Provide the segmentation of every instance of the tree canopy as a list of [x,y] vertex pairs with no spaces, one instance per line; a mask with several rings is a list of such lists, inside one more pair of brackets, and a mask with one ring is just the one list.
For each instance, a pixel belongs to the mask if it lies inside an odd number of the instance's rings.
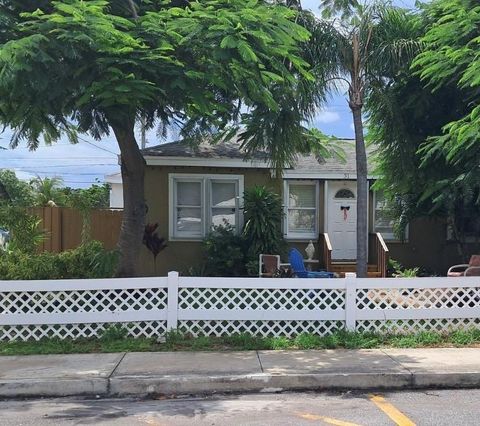
[[[405,56],[412,55],[415,45],[409,36],[406,12],[380,2],[375,2],[365,6],[356,1],[346,0],[327,0],[322,3],[326,6],[324,15],[326,18],[316,20],[311,28],[312,36],[309,44],[312,50],[312,72],[316,78],[318,87],[322,93],[336,91],[347,85],[347,101],[352,113],[355,135],[357,194],[357,242],[356,246],[357,276],[367,277],[368,215],[368,192],[367,159],[364,138],[363,110],[365,101],[372,89],[395,64],[402,61]],[[332,19],[332,17],[341,14],[340,19]]]
[[[299,95],[313,80],[308,64],[302,57],[301,45],[309,39],[309,32],[295,22],[296,12],[290,8],[260,0],[229,0],[121,2],[102,0],[67,0],[63,1],[42,1],[38,9],[33,9],[33,2],[15,2],[6,10],[3,6],[0,32],[5,42],[0,48],[0,120],[14,129],[13,146],[24,140],[34,149],[42,136],[49,144],[65,133],[73,143],[77,141],[77,132],[88,133],[99,139],[113,130],[120,148],[125,207],[119,246],[121,253],[119,276],[134,275],[144,229],[146,208],[143,193],[144,162],[135,139],[134,124],[141,117],[147,127],[175,125],[181,129],[181,135],[194,140],[225,129],[232,123],[240,123],[245,129],[244,143],[258,142],[251,149],[260,147],[270,152],[274,167],[292,159],[297,149],[305,149],[305,137],[310,135],[303,124],[312,108],[299,101]],[[275,149],[278,140],[291,143],[287,152]],[[273,140],[264,138],[264,134],[274,134]]]
[[416,58],[398,63],[371,94],[367,104],[369,119],[369,139],[379,147],[377,173],[380,177],[377,187],[382,188],[390,201],[393,216],[397,219],[397,228],[400,235],[411,219],[419,216],[435,214],[448,217],[456,239],[461,240],[466,218],[479,215],[478,201],[479,191],[479,145],[477,133],[478,119],[474,119],[478,103],[478,87],[467,70],[478,66],[478,55],[474,53],[479,31],[479,10],[473,2],[458,0],[435,0],[420,11],[410,16],[412,38],[418,41],[421,50]]

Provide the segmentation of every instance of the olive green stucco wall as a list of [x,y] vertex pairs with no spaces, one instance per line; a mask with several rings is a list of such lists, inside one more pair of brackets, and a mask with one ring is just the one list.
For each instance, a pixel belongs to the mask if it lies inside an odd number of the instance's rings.
[[140,269],[142,275],[166,275],[169,271],[176,270],[184,273],[191,267],[198,267],[202,262],[201,241],[168,241],[169,227],[169,210],[168,206],[169,194],[169,173],[206,174],[240,175],[244,176],[244,188],[246,189],[255,185],[264,185],[273,189],[281,194],[281,180],[272,178],[269,169],[214,168],[204,167],[185,167],[147,166],[145,176],[145,195],[148,208],[147,223],[159,223],[158,234],[167,240],[168,247],[158,255],[155,269],[152,255],[143,247],[141,252]]
[[[273,189],[279,194],[283,194],[283,183],[281,179],[272,178],[269,170],[261,169],[155,166],[150,166],[146,168],[145,183],[145,192],[148,208],[147,223],[159,223],[158,234],[166,239],[168,247],[158,255],[155,269],[152,255],[143,246],[141,251],[140,268],[141,275],[147,276],[154,275],[166,275],[169,271],[176,270],[180,272],[185,272],[192,267],[199,267],[203,260],[203,253],[200,241],[168,241],[169,229],[169,210],[168,206],[169,194],[168,177],[170,173],[244,175],[244,188],[246,189],[255,185],[264,185]],[[423,218],[413,221],[409,226],[408,240],[404,242],[386,242],[390,252],[390,257],[399,261],[406,267],[422,266],[439,275],[443,275],[450,265],[464,261],[459,254],[457,245],[446,240],[446,226],[444,220],[431,218]],[[324,233],[324,214],[325,210],[324,181],[319,181],[319,198],[318,227],[319,233]],[[373,232],[373,196],[370,192],[369,203],[369,232]],[[303,253],[308,241],[288,241],[290,247],[296,247]],[[316,257],[322,260],[322,245],[315,239]],[[374,255],[373,244],[370,244],[370,261],[374,261]],[[470,248],[470,252],[480,252],[480,246]]]
[[[463,259],[458,250],[458,246],[455,242],[447,240],[447,229],[446,220],[439,218],[431,218],[426,217],[413,220],[409,225],[408,238],[406,242],[386,242],[390,252],[390,258],[397,260],[404,266],[409,268],[418,267],[426,268],[428,272],[438,275],[445,275],[449,267],[455,264],[468,263],[468,259]],[[480,253],[480,244],[468,244],[466,250],[469,254]]]

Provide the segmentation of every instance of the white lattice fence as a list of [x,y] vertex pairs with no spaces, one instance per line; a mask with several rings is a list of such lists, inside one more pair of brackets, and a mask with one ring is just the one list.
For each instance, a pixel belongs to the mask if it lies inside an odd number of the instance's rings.
[[122,323],[132,337],[160,337],[169,329],[178,329],[196,336],[201,335],[217,336],[244,333],[265,336],[293,336],[302,333],[326,335],[343,328],[360,331],[405,333],[425,330],[448,331],[463,328],[480,327],[480,278],[357,279],[350,275],[344,279],[275,279],[178,277],[178,273],[170,273],[169,277],[128,279],[0,282],[0,340],[23,340],[47,337],[72,338],[97,336],[111,323]]
[[180,278],[178,294],[178,329],[196,335],[211,335],[218,336],[239,333],[247,333],[264,336],[293,336],[304,332],[326,335],[345,327],[345,292],[343,280],[265,279],[184,278]]
[[360,279],[352,281],[358,282],[356,293],[356,331],[363,332],[396,333],[409,333],[423,331],[430,331],[447,332],[460,329],[480,328],[480,277],[467,277],[457,278],[433,277],[431,278],[407,278],[364,280]]
[[140,278],[138,279],[32,281],[0,282],[0,340],[24,340],[33,339],[38,340],[45,337],[74,338],[98,336],[111,323],[122,323],[132,337],[151,337],[165,334],[167,313],[167,278]]

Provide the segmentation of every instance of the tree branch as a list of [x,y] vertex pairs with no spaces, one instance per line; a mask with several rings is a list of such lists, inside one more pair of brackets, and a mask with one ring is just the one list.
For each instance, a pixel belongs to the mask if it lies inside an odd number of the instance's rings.
[[137,11],[137,7],[134,1],[135,0],[127,0],[128,3],[131,9],[132,15],[134,20],[138,20],[139,17]]
[[330,82],[333,81],[337,80],[341,80],[345,81],[348,84],[349,90],[352,86],[350,81],[342,77],[335,77],[327,79],[324,82],[325,84]]

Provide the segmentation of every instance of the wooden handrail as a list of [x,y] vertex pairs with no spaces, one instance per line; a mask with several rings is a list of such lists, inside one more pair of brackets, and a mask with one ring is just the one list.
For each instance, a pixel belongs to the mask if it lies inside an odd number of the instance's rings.
[[377,270],[381,273],[381,277],[387,277],[387,272],[389,256],[389,250],[381,234],[377,232],[376,235],[376,240],[377,262]]
[[331,271],[331,265],[332,247],[328,234],[329,233],[324,233],[320,235],[324,236],[323,237],[323,257],[325,269],[328,271]]

